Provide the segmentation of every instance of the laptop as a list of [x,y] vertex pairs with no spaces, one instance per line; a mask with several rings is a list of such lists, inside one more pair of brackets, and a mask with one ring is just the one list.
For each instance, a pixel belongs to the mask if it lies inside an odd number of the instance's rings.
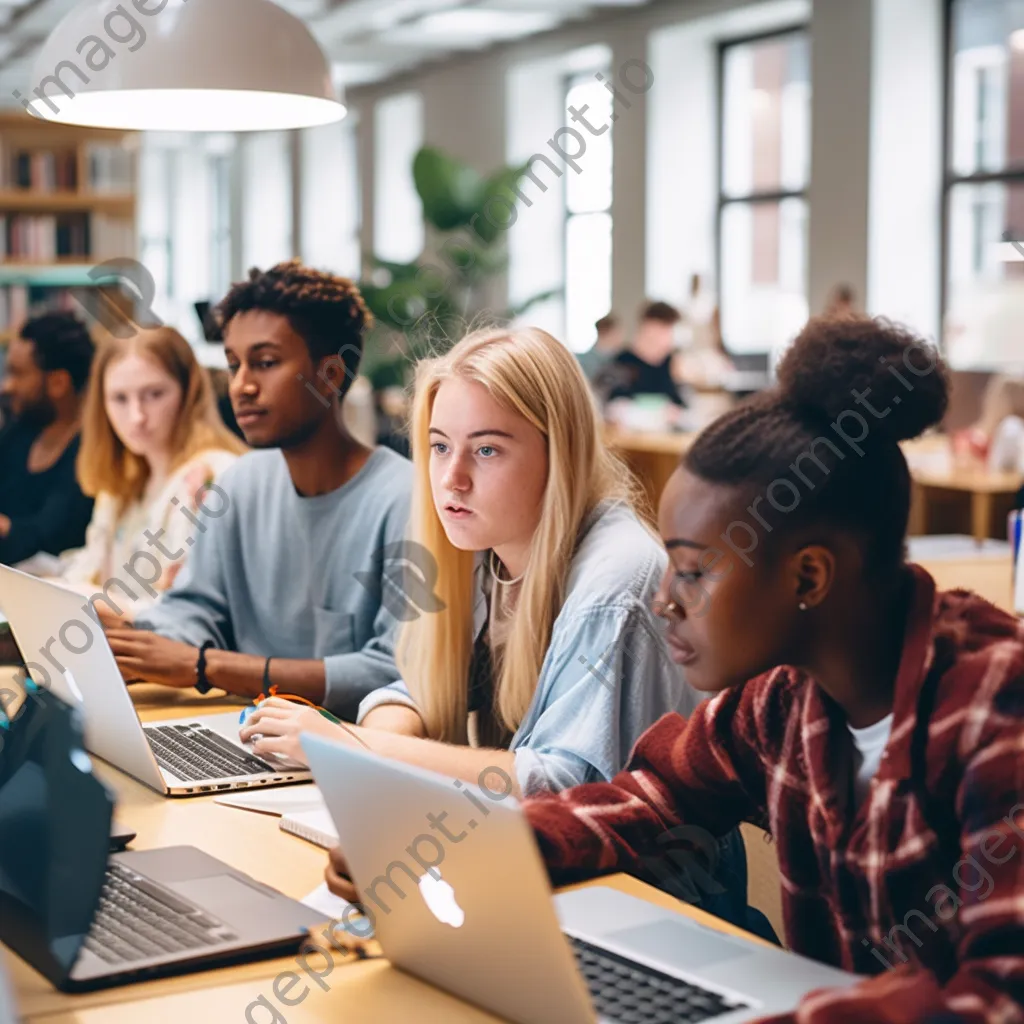
[[32,690],[4,727],[0,764],[0,940],[62,991],[84,991],[273,956],[296,953],[324,916],[193,847],[181,846],[115,854],[108,853],[110,823],[114,806],[113,796],[95,775],[83,746],[81,714],[49,692]]
[[0,1024],[17,1024],[18,1017],[17,1017],[15,1004],[11,990],[3,970],[2,964],[0,964]]
[[372,927],[385,955],[396,967],[503,1018],[522,1024],[666,1024],[694,1020],[733,1024],[791,1010],[809,990],[855,983],[855,976],[760,943],[720,933],[687,917],[602,885],[553,896],[533,833],[513,796],[502,796],[501,776],[495,771],[481,777],[490,791],[307,734],[301,741],[337,829],[341,846],[368,917],[341,916],[346,929],[366,936]]
[[142,725],[102,628],[89,614],[86,599],[79,593],[0,564],[0,610],[5,616],[32,680],[72,704],[81,704],[85,722],[86,749],[153,789],[170,797],[308,781],[311,776],[306,766],[282,759],[268,760],[257,756],[239,741],[239,712],[177,719]]

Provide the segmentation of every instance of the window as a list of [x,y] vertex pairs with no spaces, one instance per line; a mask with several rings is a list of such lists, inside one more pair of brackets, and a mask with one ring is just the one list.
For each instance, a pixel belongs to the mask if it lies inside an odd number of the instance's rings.
[[340,122],[302,131],[302,258],[310,265],[354,278],[360,275],[360,224],[361,202],[359,185],[355,115],[350,114]]
[[948,56],[944,274],[945,312],[944,334],[948,357],[953,366],[995,370],[1024,363],[1019,326],[1024,316],[1024,0],[950,0],[950,47]]
[[396,263],[408,263],[418,259],[423,250],[425,235],[421,204],[413,176],[413,159],[423,143],[423,105],[420,93],[408,92],[389,97],[377,103],[374,110],[374,252],[379,258]]
[[718,235],[718,265],[722,332],[725,345],[736,354],[775,352],[789,341],[807,319],[807,190],[810,173],[810,102],[809,41],[806,31],[797,30],[722,45],[720,57],[720,114],[721,122]]
[[232,184],[233,152],[210,153],[207,158],[209,162],[209,179],[211,191],[211,237],[210,292],[217,301],[226,294],[231,284],[232,229],[231,222],[232,203],[231,198]]
[[597,135],[587,131],[585,156],[581,160],[579,174],[567,167],[563,180],[565,187],[565,274],[566,343],[573,352],[587,351],[595,341],[594,323],[610,311],[612,298],[612,95],[592,72],[569,78],[566,91],[566,126],[573,123],[570,108],[582,113],[596,133],[603,126],[607,129]]
[[146,136],[140,153],[139,172],[139,208],[138,212],[139,256],[141,262],[153,279],[155,294],[152,311],[163,319],[169,319],[171,297],[174,291],[173,267],[172,220],[176,178],[173,172],[174,152],[156,143],[151,137]]
[[265,269],[293,257],[292,209],[292,167],[290,134],[286,130],[250,133],[244,139],[242,154],[242,182],[243,208],[242,247],[244,268],[257,267]]

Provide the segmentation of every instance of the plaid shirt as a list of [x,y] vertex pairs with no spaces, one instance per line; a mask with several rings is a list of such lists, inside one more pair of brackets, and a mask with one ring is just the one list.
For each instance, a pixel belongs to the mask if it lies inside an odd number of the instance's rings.
[[1024,625],[977,596],[961,591],[936,594],[932,577],[913,565],[914,592],[895,689],[892,731],[881,765],[860,808],[852,804],[853,741],[841,710],[810,677],[784,666],[704,703],[687,721],[675,714],[662,718],[641,737],[626,769],[611,780],[524,802],[556,885],[619,869],[650,878],[651,856],[668,831],[692,823],[720,836],[743,820],[768,827],[778,845],[786,934],[794,951],[869,977],[851,987],[808,994],[794,1013],[774,1020],[833,1024],[841,1022],[1024,1022]]

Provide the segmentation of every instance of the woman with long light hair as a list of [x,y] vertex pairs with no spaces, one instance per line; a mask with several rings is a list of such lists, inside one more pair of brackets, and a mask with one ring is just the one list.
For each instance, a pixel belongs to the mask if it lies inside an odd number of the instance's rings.
[[[170,586],[186,558],[191,539],[201,519],[203,493],[246,447],[224,424],[217,411],[209,378],[187,341],[171,327],[141,330],[129,339],[114,338],[101,345],[95,358],[85,401],[77,474],[84,493],[97,499],[84,547],[66,554],[62,582],[90,593],[114,579],[122,585],[110,592],[126,620]],[[96,610],[109,621],[111,610],[98,601]],[[136,574],[149,582],[140,588]]]
[[471,333],[441,357],[419,365],[410,433],[415,474],[410,540],[401,555],[407,572],[395,660],[402,680],[365,698],[354,729],[332,725],[314,711],[276,700],[264,701],[242,731],[242,739],[256,738],[255,753],[304,758],[298,735],[311,730],[459,778],[522,793],[556,789],[589,780],[607,779],[620,769],[641,731],[669,710],[691,711],[698,699],[672,663],[650,607],[668,556],[633,508],[633,487],[626,468],[602,442],[599,416],[579,364],[565,346],[540,329],[488,329]]

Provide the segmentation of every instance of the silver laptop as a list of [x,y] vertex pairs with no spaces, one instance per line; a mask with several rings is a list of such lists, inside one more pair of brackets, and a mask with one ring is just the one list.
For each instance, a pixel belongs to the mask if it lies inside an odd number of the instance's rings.
[[341,916],[348,930],[366,935],[371,927],[392,964],[488,1011],[520,1024],[602,1024],[698,1021],[733,1024],[792,1009],[809,990],[854,983],[857,977],[760,943],[726,935],[676,913],[602,885],[553,896],[531,828],[495,770],[482,779],[491,791],[305,734],[302,743],[337,829],[339,841],[368,917]]
[[307,767],[289,761],[261,759],[239,741],[239,712],[184,718],[142,725],[102,628],[89,614],[86,599],[79,593],[5,566],[0,566],[0,606],[34,683],[51,690],[68,703],[80,704],[86,726],[86,746],[91,752],[164,795],[179,796],[306,781],[311,777]]

